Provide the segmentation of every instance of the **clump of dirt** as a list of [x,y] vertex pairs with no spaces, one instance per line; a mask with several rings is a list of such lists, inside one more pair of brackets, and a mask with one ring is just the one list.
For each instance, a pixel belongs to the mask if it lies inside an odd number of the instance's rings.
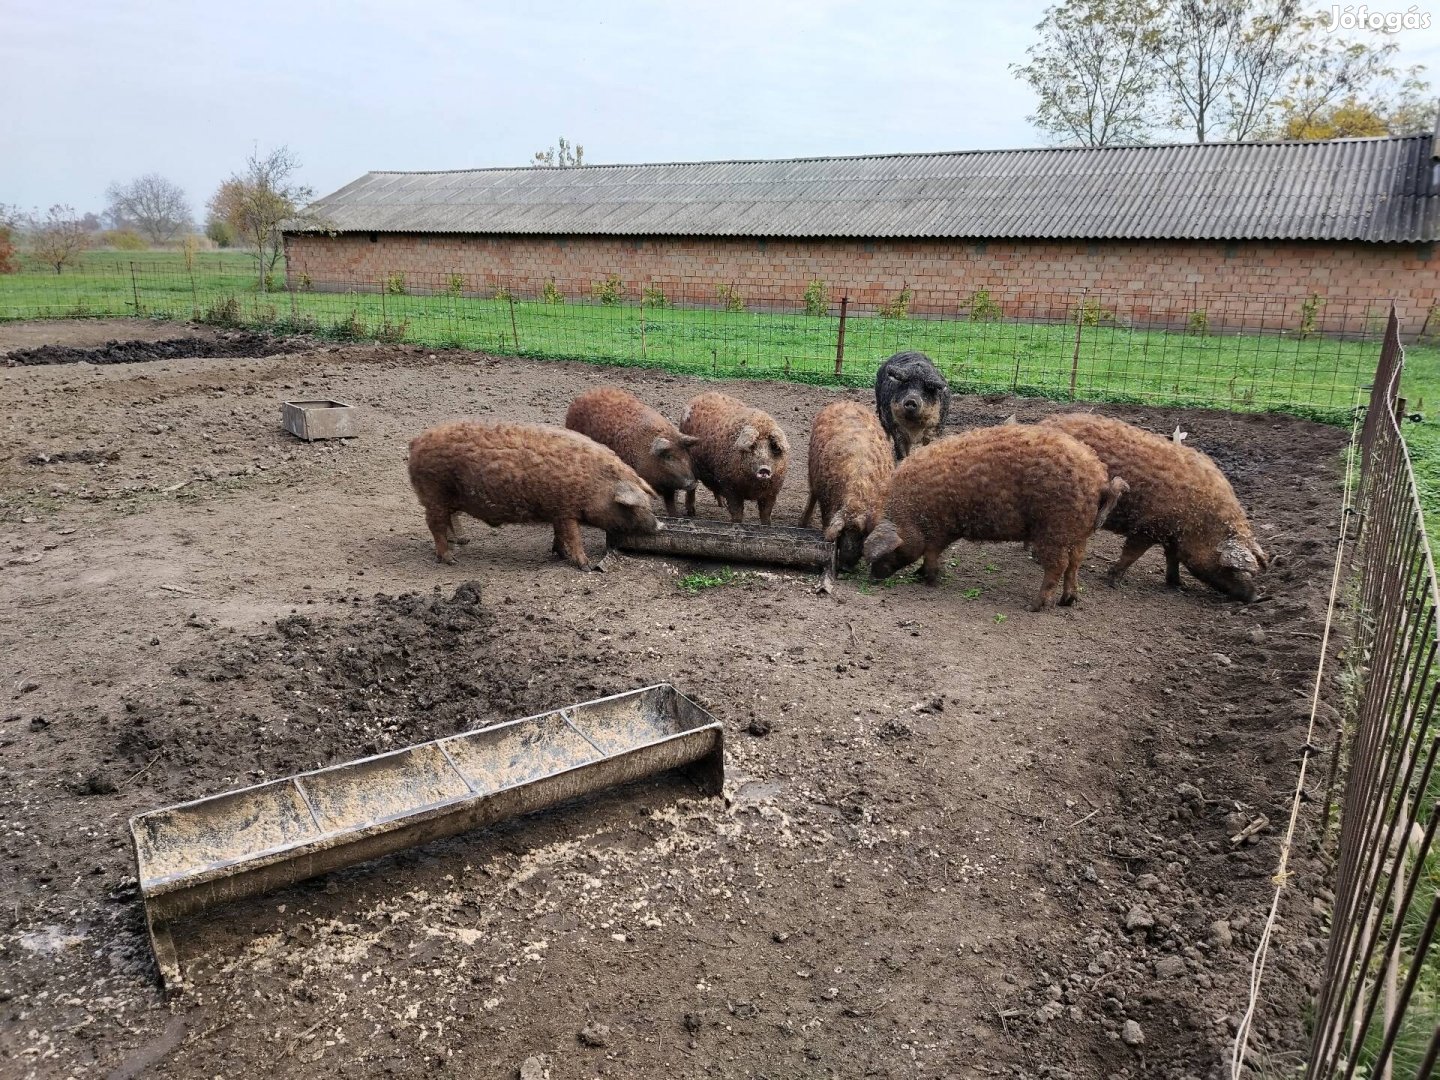
[[4,358],[11,366],[32,366],[66,364],[85,362],[97,365],[120,364],[187,358],[218,357],[263,357],[310,348],[312,343],[300,338],[271,336],[248,331],[219,334],[212,338],[191,337],[175,338],[158,341],[111,341],[98,348],[82,348],[54,345],[12,351]]
[[104,451],[88,449],[71,451],[59,451],[48,453],[35,453],[26,459],[27,464],[38,466],[65,463],[92,464],[114,463],[119,461],[120,455],[119,451]]

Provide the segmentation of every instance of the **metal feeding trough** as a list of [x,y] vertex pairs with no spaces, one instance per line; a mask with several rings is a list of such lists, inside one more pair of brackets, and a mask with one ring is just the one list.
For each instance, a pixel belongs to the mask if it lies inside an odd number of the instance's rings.
[[650,534],[607,532],[607,546],[619,550],[686,557],[773,564],[811,570],[831,570],[836,545],[825,540],[821,531],[796,527],[735,523],[684,517],[661,517],[664,529]]
[[173,919],[407,848],[552,806],[599,790],[672,769],[686,768],[707,794],[720,795],[723,784],[723,734],[720,722],[666,683],[378,755],[142,814],[131,819],[130,826],[153,950],[165,987],[176,991],[183,985],[177,955],[166,923]]
[[299,438],[308,441],[359,436],[361,427],[361,411],[353,405],[329,399],[287,401],[282,404],[282,419],[285,430]]

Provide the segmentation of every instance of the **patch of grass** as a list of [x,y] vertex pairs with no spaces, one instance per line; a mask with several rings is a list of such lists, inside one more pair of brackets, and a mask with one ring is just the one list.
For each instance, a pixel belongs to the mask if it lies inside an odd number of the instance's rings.
[[978,600],[983,594],[983,590],[978,587],[971,587],[962,590],[961,595],[965,600]]
[[[701,377],[781,379],[816,385],[868,386],[882,358],[903,349],[919,349],[934,358],[956,392],[1069,398],[1073,362],[1077,397],[1089,401],[1212,407],[1242,411],[1277,411],[1330,423],[1347,423],[1359,388],[1368,384],[1379,351],[1376,342],[1283,334],[1192,333],[1189,328],[1139,331],[1104,319],[1096,308],[1066,322],[1038,323],[991,319],[977,293],[971,304],[987,318],[893,318],[853,314],[847,319],[845,367],[835,374],[835,326],[797,312],[769,311],[754,305],[736,311],[728,293],[703,307],[685,306],[669,296],[665,307],[643,307],[643,295],[627,296],[620,280],[598,282],[600,296],[561,297],[538,283],[533,296],[493,295],[465,295],[441,274],[430,288],[411,275],[405,294],[382,295],[383,279],[344,292],[332,283],[313,279],[305,290],[297,273],[286,300],[293,319],[375,337],[388,321],[408,344],[482,349],[506,355],[652,368]],[[78,272],[0,274],[0,319],[134,314],[136,295],[146,316],[186,320],[233,296],[239,325],[257,321],[254,262],[242,253],[195,253],[193,282],[180,253],[145,253],[132,280],[128,260],[112,253],[89,253]],[[1411,382],[1427,378],[1440,389],[1440,342],[1409,346]],[[1410,392],[1412,409],[1435,393]]]
[[731,567],[724,567],[713,573],[695,572],[682,577],[677,584],[679,589],[689,595],[696,595],[707,590],[720,588],[737,582],[741,577]]
[[994,613],[993,620],[997,626],[998,625],[1002,624],[1006,621],[1008,616],[1005,613]]

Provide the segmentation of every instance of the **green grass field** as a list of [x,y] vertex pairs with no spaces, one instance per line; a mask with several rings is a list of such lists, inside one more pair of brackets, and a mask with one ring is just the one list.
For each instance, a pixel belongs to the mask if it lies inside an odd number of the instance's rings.
[[[378,339],[546,358],[565,358],[723,376],[785,377],[802,381],[864,384],[884,357],[903,348],[921,349],[936,358],[959,391],[1069,397],[1084,399],[1285,411],[1336,422],[1344,420],[1374,368],[1376,342],[1287,334],[1225,334],[1124,328],[1100,317],[1092,324],[853,316],[847,320],[844,370],[835,375],[837,317],[761,310],[599,303],[588,297],[548,303],[537,297],[326,291],[256,292],[254,261],[237,251],[197,255],[192,272],[181,253],[90,253],[79,269],[59,275],[38,268],[0,278],[0,319],[70,316],[137,315],[302,330],[346,339]],[[1437,364],[1434,348],[1417,360]]]

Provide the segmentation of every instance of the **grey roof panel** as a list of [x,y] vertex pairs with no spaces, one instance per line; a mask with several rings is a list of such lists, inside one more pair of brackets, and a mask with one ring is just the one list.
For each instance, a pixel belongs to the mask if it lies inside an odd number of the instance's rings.
[[1432,135],[1410,137],[1301,142],[971,152],[793,160],[473,170],[436,173],[372,172],[313,204],[313,215],[334,231],[578,235],[700,235],[757,237],[1352,240],[1376,242],[1429,242],[1440,236],[1440,199],[1432,166]]

